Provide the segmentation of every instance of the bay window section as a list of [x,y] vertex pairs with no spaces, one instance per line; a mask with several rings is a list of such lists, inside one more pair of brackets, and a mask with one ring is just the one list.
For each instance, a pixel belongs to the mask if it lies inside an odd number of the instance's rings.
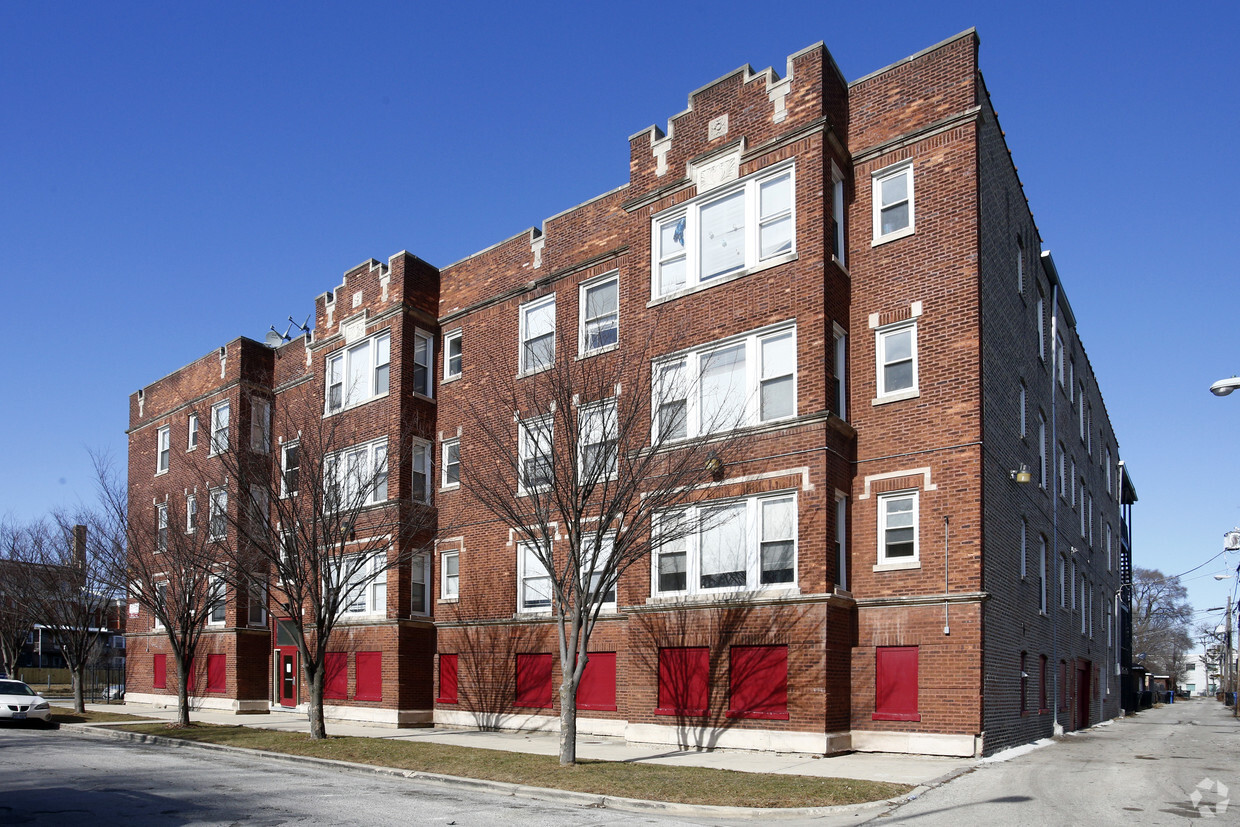
[[326,413],[333,413],[387,394],[389,390],[390,360],[390,332],[385,331],[329,355],[326,361]]
[[757,267],[792,254],[795,247],[795,188],[793,170],[789,165],[772,172],[767,171],[697,198],[654,220],[652,230],[652,295],[658,297],[708,284],[711,280]]
[[388,476],[386,438],[353,447],[324,458],[324,469],[327,511],[346,511],[388,500],[387,481]]
[[652,563],[653,590],[656,595],[685,595],[774,588],[796,588],[797,523],[795,494],[780,494],[696,505],[685,509],[660,515],[657,521],[658,542]]
[[334,585],[337,589],[340,605],[344,607],[343,617],[386,614],[387,561],[384,553],[380,551],[364,555],[348,555],[342,558],[336,567]]
[[656,419],[654,425],[655,441],[659,443],[711,433],[717,433],[796,416],[796,378],[797,372],[795,327],[789,326],[753,333],[664,360],[655,365],[654,374],[657,378],[652,406]]
[[430,443],[420,440],[413,440],[411,464],[412,499],[416,502],[426,503],[430,501],[430,494],[432,482],[431,471],[431,459],[432,449]]
[[[433,357],[433,340],[430,335],[417,331],[414,335],[413,379],[412,391],[416,394],[427,397],[432,397]],[[386,362],[384,383],[386,393]]]

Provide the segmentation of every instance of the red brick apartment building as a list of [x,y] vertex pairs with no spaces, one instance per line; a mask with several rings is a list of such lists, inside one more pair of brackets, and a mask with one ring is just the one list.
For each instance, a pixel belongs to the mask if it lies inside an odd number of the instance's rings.
[[[132,514],[196,495],[200,514],[215,494],[178,477],[183,453],[204,450],[224,405],[240,440],[283,394],[301,393],[330,407],[333,358],[388,376],[346,413],[355,444],[384,446],[391,499],[424,498],[436,508],[440,529],[427,555],[393,572],[341,633],[344,674],[327,700],[329,718],[542,730],[558,728],[555,632],[530,589],[525,553],[506,528],[487,517],[458,472],[487,417],[513,422],[507,405],[478,406],[500,385],[524,381],[533,361],[604,359],[637,352],[695,375],[723,363],[744,396],[774,393],[772,405],[753,405],[698,508],[726,508],[745,560],[721,579],[717,531],[687,537],[678,559],[639,564],[626,571],[592,638],[590,664],[578,699],[580,731],[647,742],[826,753],[851,749],[957,755],[984,754],[1119,715],[1124,583],[1130,560],[1127,510],[1136,497],[1057,270],[1042,244],[978,66],[979,38],[970,30],[853,82],[846,81],[821,42],[789,57],[785,75],[743,67],[692,92],[686,110],[631,137],[628,183],[439,270],[404,252],[348,270],[339,286],[316,299],[314,332],[280,345],[237,339],[131,396],[129,481]],[[294,708],[304,702],[298,682],[279,679],[290,651],[271,608],[233,597],[205,639],[206,677],[195,702],[245,712]],[[162,701],[175,693],[160,635],[138,611],[129,625],[129,698]],[[264,461],[286,464],[300,425],[276,418]],[[780,544],[785,570],[768,573],[767,543]],[[701,427],[700,400],[686,399],[687,432]],[[674,672],[688,689],[669,692]],[[188,412],[216,412],[194,424]]]

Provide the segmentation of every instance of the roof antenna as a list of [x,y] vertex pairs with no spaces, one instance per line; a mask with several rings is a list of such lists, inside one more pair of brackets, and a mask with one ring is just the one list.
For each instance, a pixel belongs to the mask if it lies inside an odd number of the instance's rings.
[[[296,323],[294,319],[291,315],[287,318],[290,323],[289,331],[294,326],[298,327],[303,334],[310,334],[310,329],[308,323],[310,316],[308,314],[305,320],[300,324]],[[288,331],[286,331],[285,336],[286,340],[288,337]]]

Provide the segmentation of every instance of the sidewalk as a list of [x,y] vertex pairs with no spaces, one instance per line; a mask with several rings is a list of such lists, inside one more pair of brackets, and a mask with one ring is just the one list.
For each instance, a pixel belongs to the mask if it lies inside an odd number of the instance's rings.
[[[827,757],[785,753],[680,750],[666,745],[633,744],[617,738],[581,735],[578,739],[578,758],[618,762],[630,762],[701,767],[760,773],[831,777],[901,783],[916,786],[929,784],[977,764],[977,759],[870,753],[856,753]],[[558,733],[494,732],[432,728],[395,728],[327,721],[327,734],[429,742],[477,748],[546,755],[558,755]],[[310,728],[304,714],[274,712],[264,715],[238,715],[222,711],[202,710],[191,712],[191,720],[207,723],[306,733]],[[176,710],[141,704],[86,704],[90,711],[122,713],[169,721],[176,719]],[[91,724],[104,729],[108,724]]]

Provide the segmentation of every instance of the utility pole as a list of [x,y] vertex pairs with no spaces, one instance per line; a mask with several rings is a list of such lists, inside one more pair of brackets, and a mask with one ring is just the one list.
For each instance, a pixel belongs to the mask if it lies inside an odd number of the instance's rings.
[[1226,641],[1225,646],[1226,665],[1224,674],[1228,676],[1227,683],[1232,693],[1233,718],[1240,714],[1240,703],[1236,699],[1236,678],[1232,653],[1232,600],[1229,594],[1227,601],[1225,628]]

